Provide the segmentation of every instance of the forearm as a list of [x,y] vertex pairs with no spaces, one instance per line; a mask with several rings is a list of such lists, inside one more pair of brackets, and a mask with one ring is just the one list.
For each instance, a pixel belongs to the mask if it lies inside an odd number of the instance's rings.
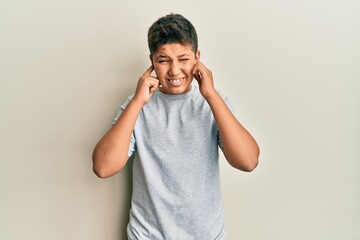
[[224,154],[228,162],[234,167],[241,170],[246,171],[251,171],[257,166],[258,162],[259,152],[259,148],[254,138],[250,134],[240,123],[235,117],[227,106],[225,102],[216,91],[206,98],[212,110],[215,120],[217,124],[222,142],[223,147],[222,148]]
[[128,152],[130,143],[131,135],[133,131],[138,115],[141,110],[143,105],[139,103],[133,99],[128,105],[115,124],[108,131],[98,143],[95,148],[93,152],[93,169],[97,176],[104,178],[109,177],[115,174],[121,170],[125,165],[128,159]]

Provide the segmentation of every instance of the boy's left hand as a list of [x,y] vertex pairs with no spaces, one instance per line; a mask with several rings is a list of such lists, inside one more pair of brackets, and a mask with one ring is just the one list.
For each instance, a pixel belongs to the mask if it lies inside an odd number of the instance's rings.
[[204,98],[206,99],[212,95],[216,92],[213,81],[212,72],[207,68],[205,66],[202,62],[198,61],[194,66],[193,68],[193,72],[194,78],[198,81],[199,85],[199,89]]

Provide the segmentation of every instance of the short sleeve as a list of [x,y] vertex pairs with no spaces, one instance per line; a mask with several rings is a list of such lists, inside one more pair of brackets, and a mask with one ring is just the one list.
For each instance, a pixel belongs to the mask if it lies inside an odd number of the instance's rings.
[[[127,99],[121,106],[118,111],[114,119],[113,120],[112,125],[114,125],[118,120],[121,115],[129,103],[132,99],[134,95],[132,95],[127,98]],[[128,152],[128,157],[132,156],[136,149],[136,143],[134,133],[131,134],[129,149]]]
[[[228,97],[223,94],[222,92],[218,91],[218,92],[224,101],[227,106],[230,110],[237,120],[239,120],[239,119],[235,110]],[[218,130],[217,137],[218,144],[221,149],[223,148],[222,142],[219,131]]]

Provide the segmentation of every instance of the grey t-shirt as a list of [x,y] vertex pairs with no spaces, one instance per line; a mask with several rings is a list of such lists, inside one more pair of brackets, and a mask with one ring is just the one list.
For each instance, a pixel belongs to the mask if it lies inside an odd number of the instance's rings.
[[[144,106],[137,119],[132,136],[128,156],[135,154],[133,166],[133,191],[130,214],[130,221],[127,228],[128,238],[132,240],[138,239],[145,240],[225,240],[225,235],[218,160],[219,156],[218,149],[221,144],[218,129],[209,105],[200,93],[197,85],[193,84],[191,89],[188,93],[177,95],[169,95],[156,91],[148,103]],[[132,94],[122,106],[114,120],[115,123],[133,96]],[[230,108],[228,99],[222,95],[223,98]]]

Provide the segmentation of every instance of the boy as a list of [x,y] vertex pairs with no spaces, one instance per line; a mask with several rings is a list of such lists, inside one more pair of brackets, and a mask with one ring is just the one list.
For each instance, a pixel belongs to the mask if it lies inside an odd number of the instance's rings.
[[[218,150],[219,145],[226,159],[233,167],[245,171],[251,171],[258,165],[259,147],[253,138],[234,116],[228,106],[228,100],[215,89],[211,71],[201,62],[197,42],[197,34],[192,24],[180,14],[170,14],[159,19],[149,28],[148,37],[151,65],[139,79],[135,93],[123,104],[116,117],[113,126],[96,145],[93,154],[93,171],[101,178],[110,177],[122,169],[131,155],[135,153],[133,168],[133,191],[129,222],[127,232],[129,239],[149,239],[224,240],[225,236],[219,173]],[[199,84],[191,84],[194,77]],[[154,70],[156,76],[151,75]]]

